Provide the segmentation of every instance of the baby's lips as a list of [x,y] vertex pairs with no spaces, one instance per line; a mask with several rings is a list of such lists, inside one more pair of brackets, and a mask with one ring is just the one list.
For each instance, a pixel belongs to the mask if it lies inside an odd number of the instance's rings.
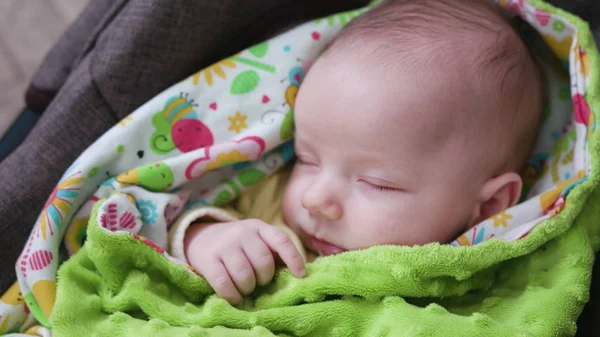
[[313,237],[312,240],[312,244],[314,248],[318,251],[320,255],[324,256],[340,254],[340,253],[345,252],[345,250],[330,243],[325,241],[323,241]]

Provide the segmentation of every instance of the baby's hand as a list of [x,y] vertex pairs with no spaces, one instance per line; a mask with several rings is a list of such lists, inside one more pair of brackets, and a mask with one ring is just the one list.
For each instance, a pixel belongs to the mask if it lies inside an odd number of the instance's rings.
[[239,304],[243,296],[252,292],[257,285],[264,285],[270,282],[274,275],[275,267],[274,253],[278,254],[281,259],[296,277],[303,277],[305,273],[304,261],[298,250],[290,238],[282,231],[276,227],[255,219],[198,225],[189,228],[184,241],[185,253],[190,264],[198,273],[205,277],[218,295],[234,305]]

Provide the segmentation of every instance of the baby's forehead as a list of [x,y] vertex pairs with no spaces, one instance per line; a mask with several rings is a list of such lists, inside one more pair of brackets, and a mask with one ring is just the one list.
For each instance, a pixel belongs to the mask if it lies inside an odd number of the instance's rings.
[[312,139],[316,139],[323,135],[328,135],[337,142],[344,143],[350,142],[364,144],[374,148],[386,148],[390,146],[405,149],[426,150],[446,144],[457,128],[455,123],[464,123],[458,115],[462,111],[473,108],[474,102],[457,98],[466,94],[458,87],[446,86],[447,82],[434,70],[404,72],[402,76],[398,76],[361,66],[355,58],[328,58],[317,61],[302,85],[296,106],[296,124],[298,131]]
[[388,66],[412,64],[412,66],[427,66],[432,63],[445,63],[452,67],[472,68],[489,66],[499,62],[510,49],[519,43],[519,39],[500,9],[487,0],[389,0],[357,18],[341,31],[333,42],[327,49],[327,53],[353,53],[363,57],[368,56],[369,62],[375,66]]
[[[388,105],[384,109],[386,116],[362,115],[356,119],[343,121],[339,128],[355,129],[354,138],[368,140],[373,144],[388,143],[415,147],[423,151],[452,148],[457,151],[480,151],[501,141],[497,130],[510,128],[506,137],[518,139],[526,128],[509,126],[524,120],[523,125],[530,125],[528,115],[536,115],[536,111],[527,111],[529,105],[522,106],[523,95],[538,87],[541,80],[536,72],[536,65],[523,40],[497,8],[490,5],[484,0],[389,0],[386,5],[373,9],[350,23],[336,38],[316,64],[328,64],[331,68],[318,67],[324,74],[320,79],[325,84],[315,91],[314,98],[327,91],[336,91],[339,95],[342,87],[355,93],[348,96],[349,101],[342,105],[329,101],[330,106],[341,106],[352,112],[358,107],[369,110],[359,99],[365,95],[388,93],[377,97],[387,99]],[[333,120],[345,117],[328,110]],[[346,85],[351,83],[361,88],[362,92]],[[399,83],[403,85],[391,91],[389,87]],[[331,130],[326,128],[321,132],[331,134]],[[317,118],[323,122],[326,113]],[[370,127],[361,129],[360,122]],[[331,74],[330,69],[338,69],[337,73]],[[368,83],[363,80],[368,76],[372,81]],[[334,84],[332,79],[344,78]],[[350,65],[344,69],[341,64]],[[362,76],[348,76],[358,73]],[[347,135],[340,134],[339,139]]]
[[483,96],[488,104],[515,110],[508,102],[517,101],[524,85],[532,81],[522,76],[536,66],[525,43],[517,31],[507,19],[499,7],[486,0],[389,0],[359,17],[339,33],[326,54],[336,57],[357,58],[366,66],[384,72],[396,73],[399,77],[406,71],[435,69],[439,74],[430,79],[430,85],[438,86],[439,91],[435,96],[441,98],[462,99],[466,105]]

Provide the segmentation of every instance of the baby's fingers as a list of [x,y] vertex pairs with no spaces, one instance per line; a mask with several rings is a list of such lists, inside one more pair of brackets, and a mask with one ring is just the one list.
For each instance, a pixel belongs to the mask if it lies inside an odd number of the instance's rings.
[[225,267],[222,262],[218,262],[200,272],[204,276],[211,286],[220,297],[226,300],[232,305],[236,305],[240,303],[242,298],[241,294],[238,291]]
[[300,253],[289,236],[279,229],[273,226],[267,226],[259,229],[259,234],[263,240],[269,247],[273,251],[277,253],[281,259],[288,267],[293,274],[297,277],[303,277],[305,273],[305,263]]
[[231,249],[223,254],[222,257],[223,263],[231,279],[241,294],[244,295],[250,294],[255,288],[256,284],[255,273],[249,260],[241,249]]
[[262,239],[257,238],[256,240],[246,240],[243,245],[244,253],[252,265],[256,278],[256,283],[262,286],[268,284],[273,277],[275,269],[275,261],[272,252]]

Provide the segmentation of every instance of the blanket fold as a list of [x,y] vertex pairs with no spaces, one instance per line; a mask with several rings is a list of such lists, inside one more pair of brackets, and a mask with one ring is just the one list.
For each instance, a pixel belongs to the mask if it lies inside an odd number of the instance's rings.
[[[204,279],[189,272],[184,266],[169,263],[153,248],[127,233],[112,234],[91,221],[88,231],[88,240],[82,250],[62,267],[58,276],[59,284],[58,301],[52,317],[53,333],[58,336],[81,336],[93,331],[96,336],[374,336],[390,334],[397,336],[542,336],[574,335],[575,321],[587,299],[593,255],[586,230],[581,225],[575,226],[562,235],[545,243],[530,253],[507,250],[506,243],[495,241],[475,247],[456,248],[434,244],[411,250],[404,247],[383,246],[329,257],[308,265],[306,278],[296,279],[285,269],[280,270],[271,284],[258,290],[237,309],[217,297]],[[594,214],[591,210],[580,215],[580,223],[594,219]],[[481,261],[476,268],[464,269],[476,261]],[[487,265],[498,260],[503,260],[492,266]],[[379,260],[376,265],[366,260]],[[450,248],[453,253],[443,252]]]

